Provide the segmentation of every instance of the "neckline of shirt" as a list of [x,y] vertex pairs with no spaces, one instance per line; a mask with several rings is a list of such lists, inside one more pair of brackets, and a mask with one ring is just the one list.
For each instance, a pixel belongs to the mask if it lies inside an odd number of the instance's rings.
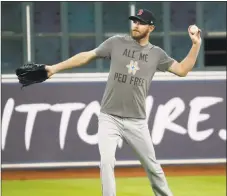
[[151,47],[152,49],[153,45],[149,42],[145,45],[143,45],[143,46],[139,44],[139,43],[130,36],[131,40],[138,46],[142,48]]

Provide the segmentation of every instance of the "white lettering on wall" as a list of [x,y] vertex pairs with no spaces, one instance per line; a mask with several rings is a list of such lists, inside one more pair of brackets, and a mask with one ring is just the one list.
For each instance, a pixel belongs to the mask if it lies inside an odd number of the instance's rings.
[[219,136],[222,140],[226,141],[226,130],[225,129],[221,129],[219,132]]
[[87,105],[87,106],[82,113],[78,121],[77,128],[79,137],[85,142],[92,145],[97,144],[98,138],[97,134],[92,135],[88,135],[87,132],[88,127],[92,117],[94,114],[98,116],[100,112],[100,105],[98,101],[94,101]]
[[[9,98],[7,101],[3,111],[2,118],[2,150],[4,150],[6,145],[6,141],[11,120],[15,107],[15,111],[23,113],[27,113],[27,117],[24,122],[19,122],[25,125],[25,144],[26,150],[29,150],[36,117],[38,112],[49,110],[55,112],[60,112],[61,116],[59,129],[59,140],[60,148],[64,150],[69,121],[70,123],[71,113],[74,111],[82,110],[79,119],[75,119],[77,122],[77,130],[79,138],[86,143],[92,145],[97,144],[97,133],[88,135],[88,128],[93,115],[99,115],[100,111],[100,105],[98,101],[93,101],[87,105],[83,103],[64,103],[52,105],[43,103],[30,104],[26,104],[15,106],[14,98]],[[219,103],[223,102],[223,98],[217,97],[195,97],[189,104],[189,114],[188,118],[187,129],[174,122],[185,110],[185,102],[180,98],[176,97],[169,100],[164,104],[159,105],[155,115],[150,118],[154,118],[152,133],[152,139],[155,145],[157,145],[161,143],[165,135],[165,131],[170,131],[176,134],[185,135],[188,133],[189,138],[195,141],[203,141],[210,137],[216,131],[218,136],[222,140],[226,141],[226,129],[216,130],[213,128],[208,128],[205,130],[198,130],[198,124],[202,122],[204,123],[212,117],[208,113],[202,113],[202,110]],[[148,96],[146,100],[146,106],[147,120],[149,120],[151,112],[153,108],[154,100],[152,96]],[[44,123],[49,123],[48,119]],[[58,123],[60,122],[49,122],[52,123]],[[122,148],[122,143],[120,145]]]
[[15,104],[13,99],[11,97],[6,103],[5,107],[3,111],[2,120],[2,150],[4,150],[6,142],[7,132],[8,134],[8,129],[10,121],[14,108],[14,104]]
[[63,104],[56,104],[51,107],[50,110],[56,112],[62,112],[61,120],[60,125],[59,137],[60,147],[62,149],[64,149],[66,135],[69,121],[70,120],[71,112],[74,111],[83,109],[85,106],[85,104],[81,103],[65,103]]
[[43,111],[48,110],[50,108],[50,104],[23,104],[16,107],[15,110],[22,113],[28,113],[27,115],[27,119],[25,127],[25,142],[26,150],[29,150],[30,146],[30,142],[32,134],[34,124],[37,113]]
[[175,124],[173,121],[177,119],[184,110],[185,109],[185,105],[181,98],[173,98],[164,105],[160,105],[158,108],[155,118],[153,127],[152,136],[153,143],[156,145],[160,144],[164,136],[164,132],[167,130],[169,130],[179,134],[186,134],[187,132],[187,130],[179,125]]
[[190,103],[191,110],[190,110],[188,122],[188,133],[191,139],[192,139],[195,141],[202,141],[208,138],[214,131],[214,129],[209,129],[201,131],[198,131],[197,128],[198,123],[206,120],[210,118],[210,115],[208,114],[201,113],[201,110],[206,108],[212,105],[214,105],[218,103],[223,101],[223,99],[218,97],[195,97]]

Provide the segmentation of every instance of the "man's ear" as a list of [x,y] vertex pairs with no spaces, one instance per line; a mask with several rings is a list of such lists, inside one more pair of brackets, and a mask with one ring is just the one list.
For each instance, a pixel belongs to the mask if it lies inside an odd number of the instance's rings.
[[154,25],[150,25],[150,32],[153,32],[155,28],[155,26]]

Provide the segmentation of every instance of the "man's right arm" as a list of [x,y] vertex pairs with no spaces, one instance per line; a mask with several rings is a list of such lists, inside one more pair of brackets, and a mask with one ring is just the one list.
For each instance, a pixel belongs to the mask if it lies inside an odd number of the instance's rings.
[[69,69],[87,64],[92,60],[98,58],[109,58],[111,57],[111,53],[113,46],[113,42],[117,37],[118,36],[115,36],[111,37],[106,40],[96,48],[93,50],[85,52],[82,52],[64,61],[54,65],[45,67],[48,73],[48,77],[52,76],[54,74],[66,69]]
[[53,66],[48,66],[48,65],[45,67],[48,73],[48,77],[49,77],[54,74],[64,70],[69,69],[80,66],[87,64],[92,60],[97,58],[97,56],[95,50],[91,50],[91,51],[82,52],[77,54],[66,60],[57,64],[51,65]]

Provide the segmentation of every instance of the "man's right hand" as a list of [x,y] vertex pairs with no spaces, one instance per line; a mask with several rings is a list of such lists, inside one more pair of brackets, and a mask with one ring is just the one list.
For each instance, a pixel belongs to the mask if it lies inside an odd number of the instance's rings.
[[48,74],[48,78],[52,76],[54,73],[53,67],[48,65],[46,65],[45,67],[45,71],[46,70]]

